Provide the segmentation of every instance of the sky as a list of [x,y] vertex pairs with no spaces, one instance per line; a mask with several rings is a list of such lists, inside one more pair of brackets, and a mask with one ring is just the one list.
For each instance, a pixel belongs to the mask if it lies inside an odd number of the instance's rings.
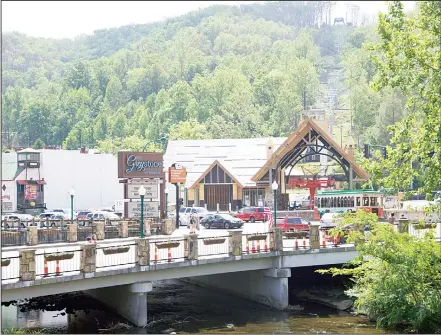
[[[207,7],[214,4],[220,4],[237,5],[249,3],[263,2],[265,1],[2,1],[2,32],[17,31],[34,37],[57,38],[73,38],[81,34],[92,34],[94,30],[118,27],[131,24],[144,24],[163,20],[167,18],[179,16],[198,9]],[[379,11],[386,11],[387,7],[384,1],[339,1],[337,5],[335,16],[345,17],[346,3],[354,3],[360,6],[360,14],[363,12],[369,15],[375,14]],[[414,7],[414,1],[403,2],[406,10]]]

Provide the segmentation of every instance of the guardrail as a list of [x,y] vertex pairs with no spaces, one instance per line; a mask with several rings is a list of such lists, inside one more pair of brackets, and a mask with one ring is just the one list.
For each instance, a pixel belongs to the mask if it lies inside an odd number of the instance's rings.
[[[103,244],[97,243],[82,243],[76,246],[61,248],[47,247],[40,249],[25,249],[18,251],[19,255],[2,255],[2,282],[14,280],[29,281],[57,276],[105,271],[112,268],[154,265],[213,257],[242,256],[243,238],[247,241],[253,237],[260,236],[260,240],[263,244],[268,241],[267,250],[263,247],[260,252],[281,251],[281,242],[269,241],[276,236],[282,236],[271,233],[241,235],[242,231],[231,231],[229,235],[214,237],[198,237],[195,233],[182,238],[175,238],[156,240],[149,238],[137,238],[134,242],[133,240],[120,243]],[[17,251],[10,251],[6,253],[17,253]]]
[[[9,220],[2,221],[1,240],[3,247],[69,242],[86,241],[88,237],[94,236],[97,240],[133,237],[140,236],[140,224],[138,219],[128,219],[94,220],[83,219],[69,220],[48,219],[40,220],[36,219],[31,221]],[[176,226],[171,219],[166,219],[163,223],[159,220],[146,219],[144,223],[144,232],[147,237],[152,234],[163,233],[170,236]]]
[[27,235],[28,231],[24,228],[20,228],[16,229],[12,228],[13,229],[3,230],[2,228],[1,235],[1,242],[2,246],[17,246],[26,245],[27,243]]

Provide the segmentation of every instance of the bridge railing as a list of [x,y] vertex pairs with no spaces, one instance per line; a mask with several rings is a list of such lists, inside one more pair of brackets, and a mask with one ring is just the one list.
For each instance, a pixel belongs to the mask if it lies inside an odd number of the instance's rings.
[[20,278],[20,256],[11,256],[9,257],[2,257],[1,262],[1,268],[2,270],[1,275],[2,281],[11,280],[15,280]]
[[273,238],[273,232],[269,232],[265,233],[244,234],[242,237],[242,246],[243,244],[242,253],[245,254],[254,254],[265,253],[270,251],[271,241],[272,236]]
[[[34,254],[35,260],[35,276],[44,278],[65,275],[79,273],[80,271],[80,265],[81,251],[78,245],[76,248],[72,248],[61,250],[50,248],[42,250],[36,250]],[[21,257],[29,257],[31,254],[25,252]]]
[[149,242],[150,260],[151,264],[166,263],[174,262],[178,261],[182,261],[186,258],[185,255],[185,250],[186,238],[174,238],[172,239],[157,240]]
[[19,246],[27,244],[27,235],[28,231],[27,228],[21,225],[20,220],[13,221],[17,225],[12,225],[10,220],[8,224],[2,223],[1,238],[1,244],[3,247],[10,246]]
[[123,266],[132,265],[136,263],[136,248],[137,244],[133,241],[128,243],[109,246],[103,246],[97,245],[96,250],[96,270],[104,270],[111,267],[118,267]]
[[198,257],[219,256],[223,255],[228,257],[229,251],[229,235],[223,235],[225,236],[202,237],[198,237]]
[[[127,219],[95,220],[89,219],[77,219],[73,221],[65,219],[35,219],[31,221],[11,220],[6,220],[2,221],[1,237],[2,247],[44,244],[55,243],[85,241],[94,234],[97,240],[136,237],[140,236],[140,224],[139,219],[133,218]],[[158,219],[146,219],[144,223],[144,233],[146,237],[152,234],[163,233],[170,236],[172,229],[175,225],[166,221],[162,222]]]
[[[255,254],[273,251],[281,251],[281,234],[269,233],[243,235],[240,231],[230,231],[228,235],[213,237],[201,237],[195,234],[191,234],[181,238],[156,239],[152,237],[138,238],[134,240],[109,242],[104,244],[99,241],[83,243],[66,247],[55,247],[51,246],[35,249],[21,249],[17,251],[8,251],[9,255],[2,254],[2,283],[6,280],[13,280],[30,281],[50,277],[103,271],[126,267],[143,266],[202,259],[209,257],[244,257],[242,250],[246,249],[246,243],[253,241],[255,245]],[[20,255],[11,255],[16,252]]]

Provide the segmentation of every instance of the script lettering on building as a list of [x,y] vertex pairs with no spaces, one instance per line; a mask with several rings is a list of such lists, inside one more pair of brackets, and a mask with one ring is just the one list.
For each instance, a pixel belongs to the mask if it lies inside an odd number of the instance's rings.
[[118,178],[163,178],[164,174],[163,169],[163,154],[155,152],[118,152]]

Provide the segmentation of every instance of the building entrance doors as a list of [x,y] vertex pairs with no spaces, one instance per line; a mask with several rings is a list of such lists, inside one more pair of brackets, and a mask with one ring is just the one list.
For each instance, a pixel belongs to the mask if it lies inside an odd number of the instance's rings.
[[222,185],[216,184],[218,185],[205,185],[204,187],[205,201],[207,205],[207,209],[210,211],[217,211],[217,205],[219,202],[219,211],[229,211],[229,204],[232,203],[232,184],[220,184]]

